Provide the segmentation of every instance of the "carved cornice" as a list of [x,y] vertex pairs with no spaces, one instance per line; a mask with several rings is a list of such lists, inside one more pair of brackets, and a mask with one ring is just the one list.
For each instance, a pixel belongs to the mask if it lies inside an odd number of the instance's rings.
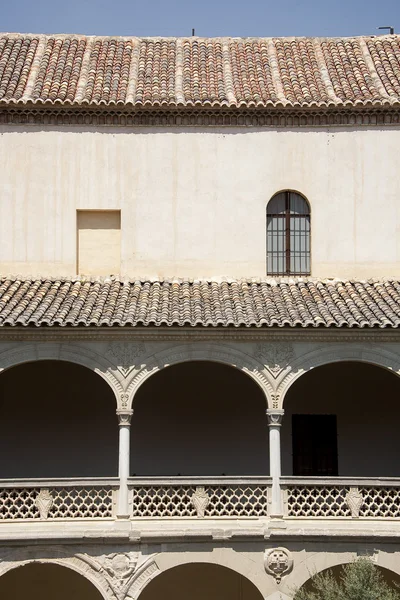
[[19,341],[46,342],[66,340],[71,341],[118,341],[153,342],[219,341],[223,340],[230,341],[262,342],[268,340],[268,343],[280,341],[303,342],[380,342],[393,343],[400,342],[400,330],[394,329],[383,330],[379,328],[366,330],[329,328],[289,328],[285,329],[279,328],[211,328],[152,328],[140,327],[121,329],[123,328],[60,328],[52,327],[33,329],[21,327],[0,327],[0,341]]
[[239,108],[183,108],[179,109],[163,108],[139,108],[89,107],[38,106],[31,104],[20,106],[0,106],[0,124],[68,126],[81,126],[158,127],[246,127],[289,128],[343,126],[351,127],[400,125],[400,110],[396,107],[375,108],[365,106],[339,109],[331,108],[257,108],[251,109]]

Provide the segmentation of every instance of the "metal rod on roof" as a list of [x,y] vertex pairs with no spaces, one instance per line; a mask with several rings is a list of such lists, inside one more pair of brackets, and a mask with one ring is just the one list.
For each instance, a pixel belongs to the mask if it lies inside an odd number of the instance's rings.
[[377,27],[378,30],[389,30],[389,32],[392,36],[394,33],[394,27],[388,26],[380,26],[382,27]]
[[195,28],[192,28],[192,36],[195,36]]

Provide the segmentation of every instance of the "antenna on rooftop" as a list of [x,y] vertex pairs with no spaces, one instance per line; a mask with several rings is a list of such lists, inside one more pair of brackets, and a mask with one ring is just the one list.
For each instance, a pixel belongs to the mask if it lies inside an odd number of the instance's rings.
[[195,28],[192,28],[192,37],[195,36]]
[[389,30],[389,32],[392,36],[394,33],[394,28],[390,26],[380,26],[382,27],[377,27],[378,30]]

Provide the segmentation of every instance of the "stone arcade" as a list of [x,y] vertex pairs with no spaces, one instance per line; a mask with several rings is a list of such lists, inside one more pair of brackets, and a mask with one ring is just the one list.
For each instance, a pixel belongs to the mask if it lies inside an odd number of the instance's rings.
[[368,554],[390,579],[400,580],[400,445],[398,439],[400,380],[400,232],[398,158],[400,111],[400,37],[395,35],[344,39],[112,38],[2,34],[0,38],[0,278],[0,597],[69,600],[204,600],[288,600],[313,574]]

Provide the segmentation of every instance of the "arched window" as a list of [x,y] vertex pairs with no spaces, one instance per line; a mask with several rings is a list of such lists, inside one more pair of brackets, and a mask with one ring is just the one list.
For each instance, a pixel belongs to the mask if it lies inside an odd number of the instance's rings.
[[298,193],[291,191],[283,191],[272,197],[267,206],[267,275],[310,275],[310,208],[306,199]]

